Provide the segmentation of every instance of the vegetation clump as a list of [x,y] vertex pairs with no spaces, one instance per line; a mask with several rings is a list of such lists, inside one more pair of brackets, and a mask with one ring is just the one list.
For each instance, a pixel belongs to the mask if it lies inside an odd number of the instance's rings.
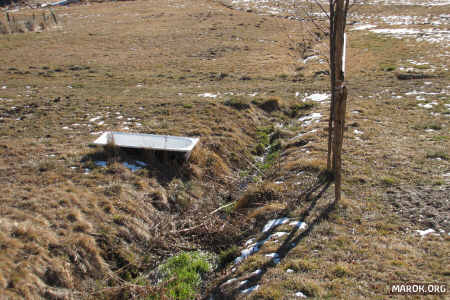
[[238,110],[245,110],[250,108],[250,103],[249,99],[242,97],[234,97],[227,99],[224,103],[224,105],[229,106]]
[[252,103],[256,105],[260,108],[269,113],[280,110],[281,106],[281,99],[278,97],[270,97],[268,98],[258,98],[252,101]]
[[167,296],[171,299],[195,299],[199,287],[201,283],[202,276],[211,271],[212,270],[211,257],[205,253],[196,251],[198,252],[183,252],[170,258],[158,268],[163,275],[163,281],[167,281],[171,280],[167,286],[166,296]]
[[228,264],[234,260],[240,253],[239,248],[235,245],[232,246],[222,251],[219,254],[219,268],[223,268]]
[[311,109],[314,107],[314,102],[313,102],[307,101],[309,102],[301,102],[293,104],[289,107],[289,115],[292,117],[297,117],[303,111]]

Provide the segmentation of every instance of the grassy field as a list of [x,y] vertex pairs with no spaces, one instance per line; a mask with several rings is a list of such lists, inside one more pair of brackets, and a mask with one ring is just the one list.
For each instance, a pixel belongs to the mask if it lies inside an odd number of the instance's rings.
[[[325,172],[329,81],[326,59],[326,34],[311,23],[285,16],[304,16],[303,6],[271,1],[259,6],[237,1],[187,0],[92,3],[53,8],[58,23],[48,20],[48,25],[0,35],[0,299],[99,299],[158,298],[161,294],[220,299],[295,299],[301,297],[335,299],[386,299],[389,283],[408,282],[448,283],[450,171],[448,41],[431,41],[440,30],[448,30],[448,20],[441,16],[448,6],[389,6],[371,4],[355,6],[349,16],[347,78],[349,94],[343,154],[344,196],[340,203],[333,203],[333,187]],[[200,142],[188,162],[163,161],[152,153],[95,148],[89,145],[101,132],[110,130],[200,137]],[[419,31],[420,38],[410,35],[401,39],[369,29],[355,30],[361,24],[393,29],[406,27]],[[265,242],[252,255],[235,266],[234,261],[249,239]],[[19,20],[29,20],[47,10],[25,8],[9,13]],[[290,221],[264,231],[264,225],[269,219],[287,217]],[[436,232],[422,236],[416,231],[432,228]],[[414,24],[397,16],[416,16]],[[327,26],[319,16],[314,21],[319,26]],[[135,171],[127,167],[132,164],[141,167]],[[293,221],[305,222],[305,226],[296,226]],[[0,21],[7,28],[6,15]],[[400,19],[409,24],[392,23]]]

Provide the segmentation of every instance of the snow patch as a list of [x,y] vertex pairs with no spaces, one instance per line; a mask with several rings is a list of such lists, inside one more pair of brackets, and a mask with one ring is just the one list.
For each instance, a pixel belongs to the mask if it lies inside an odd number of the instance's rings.
[[295,296],[302,298],[307,298],[307,296],[303,293],[299,291],[300,292],[295,293]]
[[288,234],[287,232],[277,232],[273,234],[269,237],[271,238],[275,238],[274,237],[278,238]]
[[430,109],[434,107],[433,106],[438,104],[437,102],[433,101],[433,102],[425,104],[421,103],[418,104],[418,106],[426,109]]
[[223,285],[227,285],[235,281],[237,281],[237,279],[236,278],[232,278],[228,280],[224,283],[223,284]]
[[249,275],[253,276],[258,275],[262,273],[262,270],[260,269],[258,269],[256,270]]
[[304,222],[300,221],[294,221],[288,224],[291,226],[294,226],[299,228],[301,230],[306,228],[307,226],[308,225]]
[[90,119],[89,118],[89,122],[94,122],[102,118],[101,116],[96,116],[98,117],[94,117]]
[[310,56],[306,58],[303,60],[304,64],[306,64],[309,62],[307,61],[315,60],[319,58],[317,55],[312,55],[314,56]]
[[389,35],[393,37],[398,39],[409,38],[415,38],[417,42],[425,41],[430,43],[434,43],[449,42],[450,40],[450,30],[441,30],[437,28],[423,29],[397,28],[384,28],[382,29],[371,29],[370,31],[378,34],[382,34]]
[[289,218],[283,217],[284,218],[274,219],[273,219],[267,222],[267,223],[264,227],[262,231],[262,232],[266,232],[275,227],[279,225],[285,224],[285,223],[289,221]]
[[352,30],[355,31],[360,30],[364,30],[371,29],[377,27],[376,25],[368,24],[363,24],[355,26],[354,26]]
[[249,280],[244,280],[240,282],[239,285],[240,286],[245,285],[248,281]]
[[202,94],[198,94],[199,97],[212,98],[217,98],[218,96],[218,94],[208,93],[204,93]]
[[415,230],[415,232],[419,233],[420,236],[425,236],[431,233],[434,233],[435,231],[434,229],[428,228],[430,229],[422,230]]
[[305,97],[305,100],[309,100],[317,102],[321,102],[330,98],[331,96],[330,94],[322,93],[316,93]]
[[301,125],[308,126],[313,122],[317,123],[319,122],[322,115],[321,113],[312,113],[312,114],[304,116],[299,118],[298,121],[303,122],[303,124]]
[[274,258],[274,259],[279,257],[279,254],[277,253],[271,253],[264,255],[267,257]]
[[256,286],[253,286],[241,291],[242,294],[248,294],[256,290],[261,286],[258,285],[254,285]]

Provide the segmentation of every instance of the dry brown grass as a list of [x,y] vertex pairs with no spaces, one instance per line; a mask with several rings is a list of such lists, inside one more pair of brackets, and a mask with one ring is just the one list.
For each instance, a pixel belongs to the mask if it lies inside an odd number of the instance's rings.
[[266,202],[272,203],[281,200],[281,194],[282,188],[274,183],[262,182],[263,183],[255,184],[251,185],[247,190],[244,195],[238,199],[234,207],[235,210],[252,207],[258,207],[263,206]]
[[[306,30],[300,22],[228,9],[211,1],[176,1],[169,4],[158,1],[135,1],[64,7],[54,9],[63,23],[61,28],[36,34],[32,32],[0,36],[0,75],[2,79],[0,99],[0,287],[6,297],[31,299],[53,295],[83,295],[119,285],[153,269],[161,260],[181,250],[198,248],[221,249],[254,230],[244,222],[284,213],[290,200],[296,200],[325,167],[327,105],[318,104],[298,109],[295,93],[323,91],[328,87],[327,75],[313,75],[326,67],[320,64],[304,65],[300,60],[324,46],[304,36]],[[261,280],[262,288],[249,298],[270,298],[288,297],[300,290],[309,296],[348,299],[381,297],[388,281],[446,281],[448,237],[436,236],[418,237],[412,230],[424,228],[413,220],[401,217],[384,198],[386,191],[404,186],[447,185],[441,174],[448,169],[449,160],[439,159],[448,147],[448,120],[445,115],[430,116],[429,112],[418,108],[414,95],[397,100],[380,90],[390,89],[399,95],[421,87],[422,81],[398,81],[385,67],[402,64],[405,57],[424,57],[437,65],[442,62],[441,49],[353,31],[349,43],[348,84],[349,88],[348,127],[344,144],[345,196],[328,218],[320,223],[292,249],[279,266],[271,266]],[[108,130],[126,130],[176,135],[200,136],[201,141],[187,164],[161,163],[152,154],[118,152],[109,154],[85,146],[96,137],[90,133]],[[239,171],[258,172],[248,164],[257,141],[258,127],[283,123],[271,138],[280,142],[282,155],[267,172],[262,184],[250,187],[238,200],[239,213],[222,211],[205,222],[203,217],[236,195],[228,195],[240,182]],[[238,267],[238,272],[251,272],[268,262],[267,256],[255,255]],[[324,114],[320,123],[305,127],[295,123],[295,118],[313,112]],[[224,104],[230,92],[247,100],[250,108],[239,110]],[[121,162],[137,159],[147,161],[150,166],[132,173]],[[432,92],[440,91],[449,82],[447,71],[432,80]],[[288,214],[292,217],[302,215],[311,203],[303,200]],[[304,49],[292,47],[292,39],[279,32],[287,32],[302,42]],[[291,137],[314,128],[319,130],[290,142]],[[320,213],[319,205],[309,214],[308,223]],[[445,114],[448,97],[435,109]],[[95,160],[109,161],[108,167],[97,167]],[[199,96],[206,92],[217,94],[217,99]],[[122,295],[114,289],[104,297]],[[252,102],[255,91],[263,101]],[[274,251],[278,245],[272,243],[265,251]],[[286,274],[287,267],[295,270],[295,274]],[[363,131],[361,135],[354,134],[354,128]],[[328,192],[322,199],[329,200],[332,196]],[[431,8],[429,13],[438,13],[438,8]],[[287,224],[279,230],[291,230]],[[432,127],[436,132],[426,133]]]
[[[27,297],[91,292],[118,283],[107,275],[116,272],[116,276],[127,280],[153,267],[163,258],[181,249],[167,234],[193,226],[202,220],[199,215],[207,213],[221,205],[225,187],[236,178],[237,170],[247,167],[257,127],[267,122],[264,110],[255,107],[247,111],[238,111],[223,104],[225,92],[248,94],[257,91],[262,96],[280,84],[287,87],[291,84],[278,76],[292,59],[282,43],[263,46],[258,40],[264,38],[278,39],[279,21],[241,12],[230,11],[215,3],[198,1],[179,3],[190,7],[186,11],[155,1],[123,2],[108,3],[54,8],[62,27],[49,31],[1,36],[1,73],[7,87],[1,90],[1,97],[11,99],[12,103],[1,102],[1,143],[0,169],[2,212],[2,244],[7,245],[1,256],[0,283],[6,294]],[[160,164],[153,154],[88,149],[85,144],[96,137],[89,133],[107,130],[122,130],[126,125],[132,131],[163,134],[200,136],[201,142],[186,165]],[[133,173],[123,166],[122,161],[137,159],[147,162],[151,166]],[[233,230],[225,226],[222,231],[230,230],[227,239],[220,238],[223,233],[216,228],[210,240],[233,239]],[[239,25],[244,19],[251,24],[263,23],[264,30],[249,25],[244,29]],[[260,59],[267,50],[278,54],[262,64]],[[199,237],[200,244],[179,243],[188,247],[211,247]],[[206,92],[221,93],[218,99],[197,96]],[[108,161],[108,167],[99,167],[94,163],[98,160]],[[23,16],[32,16],[33,11],[24,9]],[[285,20],[283,26],[290,26],[295,23]],[[247,76],[251,80],[239,80]]]

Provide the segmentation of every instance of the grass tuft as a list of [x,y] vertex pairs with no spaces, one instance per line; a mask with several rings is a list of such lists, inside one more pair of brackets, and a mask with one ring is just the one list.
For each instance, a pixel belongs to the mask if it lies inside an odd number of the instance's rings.
[[225,99],[224,105],[232,107],[238,110],[245,110],[250,108],[250,101],[248,98],[242,97],[233,97],[226,100]]
[[219,268],[223,268],[228,264],[234,260],[240,253],[239,248],[235,245],[232,246],[220,252],[218,260]]
[[195,299],[198,290],[197,290],[201,283],[201,277],[212,270],[211,264],[209,261],[210,257],[206,254],[201,252],[183,252],[170,258],[163,264],[159,268],[163,276],[163,280],[170,280],[176,278],[168,284],[166,295],[172,299]]

